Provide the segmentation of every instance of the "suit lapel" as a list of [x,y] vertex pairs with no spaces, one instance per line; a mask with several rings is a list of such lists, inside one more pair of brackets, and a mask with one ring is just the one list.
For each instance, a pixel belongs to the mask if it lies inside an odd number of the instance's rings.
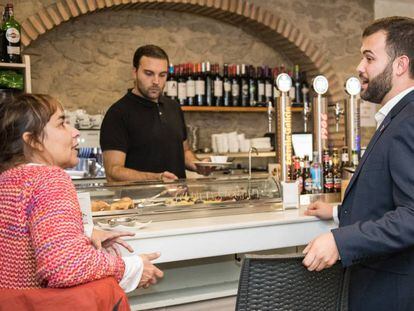
[[414,91],[412,91],[402,98],[398,104],[393,107],[393,108],[385,118],[378,129],[377,129],[368,146],[350,182],[346,190],[343,201],[344,201],[347,195],[351,189],[356,179],[360,173],[363,166],[365,162],[378,140],[382,134],[391,122],[394,117],[410,102],[414,100]]

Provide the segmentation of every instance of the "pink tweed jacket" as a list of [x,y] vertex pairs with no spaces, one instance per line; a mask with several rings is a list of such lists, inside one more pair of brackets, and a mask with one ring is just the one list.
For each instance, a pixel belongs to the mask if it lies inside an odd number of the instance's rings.
[[61,168],[50,166],[42,166],[22,165],[15,168],[10,169],[0,174],[0,288],[19,289],[46,287],[67,287],[77,285],[109,276],[113,276],[119,281],[124,273],[125,266],[121,257],[116,257],[95,249],[88,238],[84,234],[80,208],[78,202],[75,189],[70,178]]

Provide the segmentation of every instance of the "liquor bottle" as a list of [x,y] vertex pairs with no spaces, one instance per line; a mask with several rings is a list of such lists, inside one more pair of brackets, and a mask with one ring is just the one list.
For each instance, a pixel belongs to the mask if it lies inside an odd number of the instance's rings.
[[304,160],[304,165],[303,178],[304,188],[302,193],[305,194],[311,194],[312,192],[312,179],[311,175],[310,166],[309,156],[305,155]]
[[223,106],[223,81],[221,76],[220,75],[219,64],[215,64],[213,67],[214,87],[214,92],[213,105],[218,106]]
[[309,107],[310,105],[310,96],[309,92],[310,90],[309,85],[307,81],[307,75],[305,71],[302,71],[301,74],[301,80],[302,84],[301,88],[302,98],[303,105]]
[[190,63],[186,65],[186,69],[187,77],[186,85],[187,105],[190,106],[194,106],[195,104],[195,89],[194,70],[194,64]]
[[229,76],[229,68],[228,64],[224,64],[223,67],[223,105],[226,106],[231,106],[231,102],[232,86],[231,80]]
[[206,70],[204,78],[205,78],[205,82],[206,100],[206,105],[209,106],[213,106],[213,82],[211,74],[211,71],[210,62],[206,62]]
[[242,63],[241,68],[240,87],[241,91],[240,93],[241,101],[240,99],[241,105],[241,106],[246,107],[249,105],[249,82],[247,78],[246,71],[246,65]]
[[239,81],[240,74],[240,65],[233,65],[232,68],[233,73],[232,74],[232,80],[231,78],[232,86],[231,84],[232,92],[232,106],[239,106],[241,105],[240,98],[240,79]]
[[182,64],[180,65],[179,66],[178,77],[177,82],[178,80],[178,100],[181,106],[185,106],[187,103],[186,82],[184,70],[184,65]]
[[348,148],[347,146],[343,146],[342,148],[341,161],[341,168],[346,167],[350,167],[349,159]]
[[358,152],[356,150],[352,150],[352,167],[356,168],[358,166],[359,162]]
[[6,19],[2,26],[2,32],[4,36],[3,41],[4,39],[4,43],[3,49],[5,46],[6,56],[6,61],[14,63],[21,63],[21,49],[20,45],[21,41],[21,26],[14,18],[13,8],[13,4],[9,3],[6,6],[5,11],[4,18],[8,18]]
[[[3,62],[8,62],[9,58],[7,52],[7,41],[5,35],[5,31],[0,26],[0,61]],[[2,17],[2,26],[9,18],[9,11],[7,7],[7,5],[4,9]]]
[[273,96],[272,92],[273,88],[271,77],[271,72],[269,67],[267,66],[266,65],[264,70],[265,72],[264,76],[265,90],[265,101],[267,104],[270,100],[273,104]]
[[177,81],[176,79],[175,72],[173,64],[170,64],[169,67],[169,73],[166,87],[167,89],[167,96],[172,99],[177,101],[178,93]]
[[257,78],[256,82],[257,86],[257,106],[264,106],[266,102],[265,93],[265,86],[264,73],[264,69],[261,67],[257,67]]
[[294,70],[294,80],[293,78],[295,90],[294,99],[292,102],[292,106],[300,107],[303,106],[302,86],[301,78],[299,69],[299,65],[295,65]]
[[295,156],[293,161],[294,165],[294,169],[292,175],[293,180],[296,180],[298,184],[299,189],[299,193],[302,193],[303,191],[303,187],[304,187],[302,170],[299,157]]
[[195,83],[195,97],[196,105],[201,106],[205,105],[205,99],[206,101],[205,93],[206,95],[205,86],[205,72],[206,68],[205,67],[205,63],[203,62],[202,64],[198,63],[197,76]]
[[332,193],[333,191],[333,175],[330,160],[329,150],[328,149],[324,149],[323,154],[323,170],[324,188],[323,186],[324,193]]
[[249,74],[248,78],[249,84],[249,105],[252,106],[256,106],[257,104],[257,94],[256,75],[255,69],[253,66],[249,66]]
[[338,149],[337,148],[333,148],[332,159],[332,172],[333,176],[334,186],[333,188],[335,193],[339,193],[341,191],[341,187],[342,173],[340,167],[339,160]]
[[313,152],[313,162],[311,166],[311,171],[312,185],[312,193],[317,194],[322,193],[322,176],[321,163],[318,162],[318,152],[316,151],[317,152]]

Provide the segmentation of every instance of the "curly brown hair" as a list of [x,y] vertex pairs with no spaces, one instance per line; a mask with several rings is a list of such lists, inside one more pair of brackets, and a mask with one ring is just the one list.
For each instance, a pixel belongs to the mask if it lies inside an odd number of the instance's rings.
[[25,153],[28,149],[28,144],[23,141],[23,134],[27,132],[30,133],[31,142],[42,142],[44,137],[44,129],[53,114],[59,109],[63,109],[61,104],[51,96],[43,94],[25,94],[18,97],[12,101],[6,102],[0,105],[0,173],[6,170],[26,162]]

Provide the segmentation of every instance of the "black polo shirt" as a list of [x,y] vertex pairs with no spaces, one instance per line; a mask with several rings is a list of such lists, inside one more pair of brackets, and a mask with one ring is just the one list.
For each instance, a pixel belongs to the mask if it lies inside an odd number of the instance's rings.
[[170,171],[180,178],[185,178],[185,162],[183,144],[187,137],[186,127],[183,114],[178,103],[165,97],[160,98],[158,104],[134,94],[129,89],[127,94],[109,108],[104,118],[101,129],[100,138],[100,144],[103,151],[112,150],[117,150],[126,153],[126,158],[125,167],[141,171],[160,173],[166,171]]

